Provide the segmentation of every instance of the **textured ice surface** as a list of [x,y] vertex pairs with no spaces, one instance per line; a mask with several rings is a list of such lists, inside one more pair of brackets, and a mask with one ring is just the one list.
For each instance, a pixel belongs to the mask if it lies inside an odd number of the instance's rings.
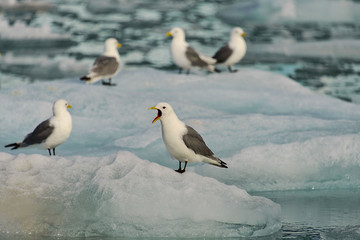
[[[50,116],[52,101],[63,97],[72,105],[73,131],[68,141],[57,148],[58,157],[48,157],[46,151],[36,149],[2,150],[0,173],[2,206],[14,204],[15,214],[5,210],[1,217],[2,229],[55,235],[84,236],[102,235],[123,236],[232,236],[268,235],[280,228],[280,207],[265,198],[251,197],[245,191],[266,191],[270,190],[347,188],[359,186],[360,161],[358,151],[360,144],[359,106],[314,93],[286,77],[263,71],[243,69],[236,73],[181,75],[148,69],[121,72],[114,80],[118,85],[111,88],[98,84],[86,85],[76,79],[37,83],[0,89],[0,112],[4,117],[0,118],[0,142],[4,145],[21,139],[41,121]],[[200,132],[210,148],[224,161],[228,163],[228,170],[204,164],[189,164],[187,174],[180,175],[170,170],[177,168],[177,162],[170,158],[162,141],[160,123],[150,124],[157,113],[146,109],[161,101],[167,101],[172,105],[180,118]],[[27,207],[38,202],[39,217],[28,219],[34,209]]]
[[240,3],[236,3],[219,12],[219,16],[230,22],[243,21],[250,21],[260,23],[280,23],[299,22],[303,23],[316,22],[321,22],[330,23],[335,22],[348,23],[359,22],[360,20],[359,14],[360,6],[353,1],[335,1],[319,0],[315,2],[311,0],[258,0],[252,1],[243,1]]
[[0,39],[8,39],[17,40],[22,39],[20,40],[28,39],[26,40],[33,39],[38,39],[36,40],[45,39],[68,39],[70,36],[66,34],[61,34],[53,33],[51,26],[45,24],[45,25],[39,27],[35,27],[29,26],[24,23],[19,21],[14,23],[13,25],[10,25],[8,21],[5,19],[1,17],[0,20],[0,26],[1,30]]
[[250,44],[252,54],[259,55],[259,56],[269,54],[297,57],[302,58],[300,57],[318,58],[318,57],[334,59],[353,59],[358,61],[360,58],[360,44],[358,40],[345,40],[341,39],[339,40],[317,41],[302,42],[298,42],[291,40],[277,40],[270,44]]
[[265,198],[249,196],[246,191],[233,186],[227,186],[211,178],[203,177],[193,173],[178,174],[172,170],[139,158],[128,152],[121,152],[103,157],[84,157],[80,156],[52,157],[35,154],[14,156],[0,152],[0,194],[0,232],[10,234],[36,234],[40,235],[81,237],[86,236],[129,236],[134,237],[165,236],[170,237],[233,236],[256,236],[269,234],[280,229],[280,206]]
[[[250,190],[281,190],[294,189],[352,187],[359,184],[360,161],[358,152],[360,127],[359,123],[360,113],[358,106],[316,94],[285,77],[267,72],[247,69],[241,69],[237,74],[183,75],[146,69],[142,70],[121,72],[114,80],[119,85],[114,88],[107,88],[100,85],[85,85],[76,79],[49,82],[2,89],[0,96],[0,111],[7,117],[0,120],[1,142],[6,143],[19,140],[35,127],[38,123],[51,115],[51,104],[55,99],[64,98],[72,104],[73,132],[69,140],[58,148],[58,154],[65,155],[105,156],[116,153],[120,150],[131,151],[141,158],[175,169],[177,165],[176,161],[171,160],[162,141],[160,123],[150,124],[157,112],[146,110],[160,101],[167,101],[172,105],[180,118],[200,132],[211,149],[231,167],[225,170],[202,164],[189,165],[189,170]],[[39,153],[38,149],[23,149],[17,151],[24,153]],[[9,153],[17,153],[7,149],[3,150]]]
[[[56,79],[81,76],[87,73],[92,63],[83,61],[78,61],[74,58],[62,57],[50,57],[42,55],[38,56],[31,56],[17,55],[17,53],[10,52],[3,55],[0,59],[0,71],[5,72],[3,73],[15,72],[18,74],[23,74],[30,78],[34,80],[46,79],[47,80],[52,79]],[[4,81],[3,87],[14,85],[18,85],[10,81]]]

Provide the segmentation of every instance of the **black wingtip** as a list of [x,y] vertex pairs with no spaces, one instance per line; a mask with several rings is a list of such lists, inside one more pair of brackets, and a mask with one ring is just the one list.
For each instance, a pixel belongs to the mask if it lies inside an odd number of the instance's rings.
[[84,76],[79,79],[82,81],[90,80],[91,78],[87,76]]
[[221,73],[221,70],[220,70],[216,68],[213,70],[217,73]]
[[227,165],[228,164],[223,161],[219,159],[218,158],[220,165],[219,167],[222,168],[228,168]]
[[12,143],[4,146],[5,148],[10,147],[12,147],[11,150],[17,149],[20,145],[21,144],[16,143]]

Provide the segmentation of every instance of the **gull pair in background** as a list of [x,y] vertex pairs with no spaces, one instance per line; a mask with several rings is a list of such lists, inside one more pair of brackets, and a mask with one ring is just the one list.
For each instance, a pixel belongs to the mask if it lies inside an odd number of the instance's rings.
[[102,81],[102,85],[116,86],[116,84],[111,83],[111,79],[119,72],[120,68],[120,55],[118,50],[122,45],[114,38],[110,38],[105,41],[105,48],[103,54],[96,59],[91,68],[88,74],[79,79],[87,82],[85,83],[94,83],[100,80],[104,79],[108,79],[108,82]]
[[[179,168],[175,172],[184,173],[188,162],[192,163],[197,162],[204,162],[223,168],[227,168],[227,164],[217,157],[208,147],[199,133],[191,127],[187,125],[179,119],[170,104],[166,103],[159,103],[155,106],[148,109],[156,109],[158,113],[152,122],[153,123],[159,120],[161,121],[162,133],[162,137],[166,147],[171,156],[179,161]],[[184,168],[182,169],[181,162],[185,162]]]
[[23,140],[18,142],[12,143],[5,146],[6,147],[12,147],[12,150],[25,147],[36,146],[42,149],[47,149],[51,157],[51,149],[55,156],[55,148],[59,145],[66,141],[70,135],[72,130],[72,119],[70,114],[67,109],[73,107],[62,99],[58,99],[53,105],[53,116],[46,120],[40,123],[31,133],[27,134]]
[[246,43],[243,37],[247,36],[241,27],[236,27],[232,29],[229,42],[215,53],[213,57],[206,56],[199,53],[194,50],[186,41],[185,37],[185,33],[183,29],[178,27],[175,27],[169,32],[165,35],[173,37],[170,47],[170,52],[173,60],[176,65],[180,67],[179,72],[181,75],[182,70],[186,70],[188,75],[191,68],[198,67],[205,69],[211,72],[221,72],[213,66],[219,64],[227,66],[230,72],[235,72],[237,71],[232,69],[232,65],[236,64],[238,62],[245,56],[247,48]]

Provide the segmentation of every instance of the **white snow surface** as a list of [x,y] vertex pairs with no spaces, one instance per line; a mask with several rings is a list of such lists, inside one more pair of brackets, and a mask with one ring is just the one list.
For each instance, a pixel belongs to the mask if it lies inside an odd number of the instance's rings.
[[107,236],[134,237],[195,237],[212,236],[219,237],[254,236],[270,234],[280,229],[280,206],[265,198],[250,196],[245,190],[223,184],[212,178],[204,177],[194,173],[178,174],[172,170],[139,158],[127,151],[119,151],[118,153],[103,157],[86,157],[80,156],[52,157],[36,154],[30,155],[20,154],[15,156],[0,152],[1,185],[0,190],[0,232],[9,235],[31,235],[65,237],[84,237]]
[[[73,119],[73,131],[69,139],[56,149],[57,157],[49,157],[46,151],[34,148],[14,150],[2,149],[0,153],[0,234],[35,234],[51,236],[119,236],[158,237],[162,236],[179,237],[229,237],[270,235],[281,228],[280,206],[265,198],[248,195],[248,191],[351,188],[360,185],[360,135],[360,106],[314,93],[286,77],[264,71],[243,68],[236,73],[182,75],[150,69],[123,71],[112,80],[119,85],[109,88],[100,84],[86,85],[76,79],[59,80],[14,86],[0,89],[0,141],[3,145],[20,140],[40,122],[51,115],[51,104],[58,98],[66,99],[73,107],[70,111]],[[170,158],[162,141],[160,123],[150,124],[157,113],[146,109],[161,101],[170,102],[180,119],[197,130],[214,153],[229,165],[227,170],[204,164],[189,164],[186,173],[181,175],[172,170],[178,168],[178,163]]]

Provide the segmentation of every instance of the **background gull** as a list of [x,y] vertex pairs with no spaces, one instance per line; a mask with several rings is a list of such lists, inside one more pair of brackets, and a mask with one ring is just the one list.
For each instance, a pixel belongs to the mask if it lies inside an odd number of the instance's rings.
[[105,49],[103,54],[96,59],[93,65],[88,74],[80,78],[80,80],[84,80],[88,83],[93,83],[98,81],[102,79],[109,79],[109,82],[102,81],[103,85],[115,86],[116,85],[111,83],[112,77],[118,73],[120,69],[120,56],[117,49],[122,46],[115,38],[110,38],[105,41]]
[[189,74],[191,68],[196,67],[200,67],[206,69],[211,72],[218,72],[213,65],[217,61],[210,57],[197,53],[193,48],[189,46],[185,39],[185,34],[184,30],[178,27],[176,27],[166,34],[168,36],[172,36],[173,38],[171,43],[170,50],[172,58],[176,65],[180,67],[179,71],[180,75],[183,69],[187,71],[187,74]]
[[229,42],[218,50],[212,58],[216,59],[216,64],[222,64],[227,66],[230,72],[235,72],[238,70],[232,70],[231,66],[236,63],[240,61],[245,55],[247,48],[246,43],[243,37],[247,36],[246,35],[242,28],[238,27],[236,27],[232,29]]
[[70,114],[67,110],[67,108],[71,108],[72,106],[68,104],[66,100],[60,99],[53,104],[53,116],[50,118],[42,122],[30,133],[20,142],[12,143],[5,146],[6,147],[12,147],[12,150],[25,147],[32,146],[37,146],[43,149],[48,149],[49,154],[51,157],[51,148],[53,151],[53,155],[55,155],[55,148],[59,145],[66,141],[70,135],[72,128],[72,119]]

